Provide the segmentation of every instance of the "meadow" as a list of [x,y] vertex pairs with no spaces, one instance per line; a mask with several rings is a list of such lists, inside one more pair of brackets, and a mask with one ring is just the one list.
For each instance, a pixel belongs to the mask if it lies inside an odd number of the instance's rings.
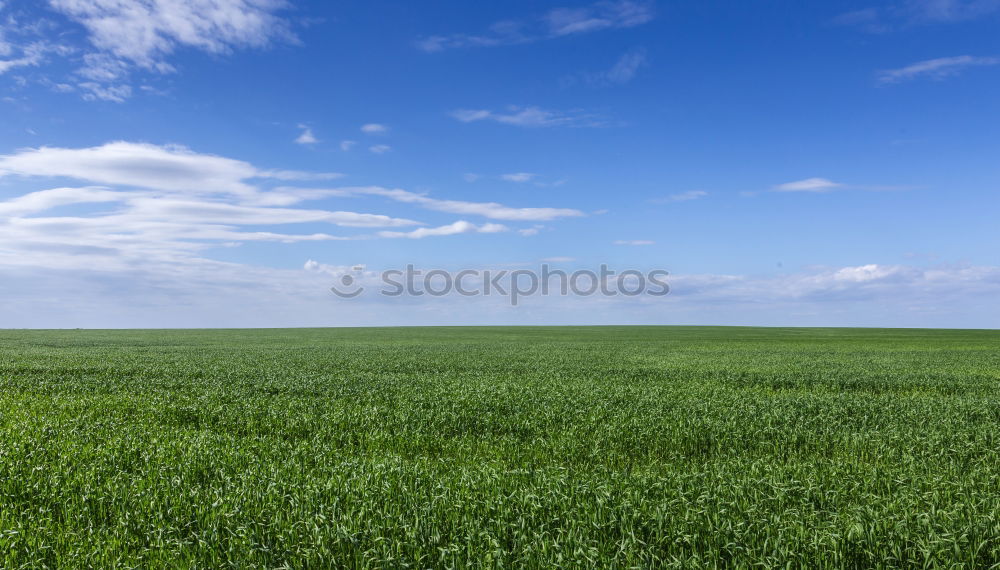
[[542,327],[155,331],[0,331],[0,567],[220,567],[299,568],[338,567],[733,567],[991,567],[1000,561],[1000,331],[668,327]]

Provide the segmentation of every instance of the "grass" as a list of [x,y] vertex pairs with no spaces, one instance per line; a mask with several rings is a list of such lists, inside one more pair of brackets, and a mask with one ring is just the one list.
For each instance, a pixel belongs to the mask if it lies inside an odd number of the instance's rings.
[[0,567],[517,567],[782,566],[803,567],[989,567],[1000,562],[1000,331],[709,328],[705,327],[570,327],[180,331],[0,331]]

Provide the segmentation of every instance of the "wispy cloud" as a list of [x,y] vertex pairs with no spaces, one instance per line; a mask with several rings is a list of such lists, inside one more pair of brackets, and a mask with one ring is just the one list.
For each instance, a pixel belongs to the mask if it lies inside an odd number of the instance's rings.
[[520,172],[518,173],[513,173],[505,174],[501,175],[501,178],[506,181],[518,183],[524,183],[530,181],[538,175],[532,173]]
[[319,142],[319,139],[314,134],[311,128],[306,125],[301,124],[297,126],[303,130],[295,140],[296,144],[307,145],[314,144]]
[[388,145],[382,144],[374,145],[369,147],[369,151],[375,154],[384,154],[391,151],[392,147]]
[[[257,229],[263,226],[279,226],[303,224],[327,224],[332,228],[381,228],[419,225],[415,221],[378,214],[285,207],[284,204],[314,196],[287,196],[273,201],[283,206],[252,205],[240,197],[226,194],[214,196],[188,195],[156,190],[135,190],[100,187],[62,187],[31,192],[0,203],[0,266],[72,268],[88,271],[133,270],[152,262],[180,270],[189,265],[204,263],[203,252],[209,248],[253,242],[295,242],[357,239],[364,236],[342,235],[325,232],[297,233]],[[263,192],[258,198],[269,196]]]
[[976,67],[1000,65],[1000,57],[980,57],[964,55],[960,56],[939,58],[921,61],[902,68],[882,71],[878,75],[878,81],[883,84],[892,84],[915,79],[926,78],[934,80],[940,80],[957,75],[967,68]]
[[256,177],[270,179],[286,181],[326,181],[341,178],[345,175],[340,173],[326,172],[314,172],[293,170],[275,169],[269,169],[267,170],[260,170]]
[[609,83],[620,84],[626,83],[632,80],[642,66],[646,64],[647,58],[645,50],[640,49],[628,52],[621,56],[615,64],[615,65],[601,75],[600,79]]
[[561,126],[584,127],[598,127],[607,125],[595,116],[577,111],[551,111],[532,106],[528,107],[511,106],[505,111],[498,112],[484,109],[460,109],[452,112],[451,116],[459,121],[467,123],[482,121],[490,121],[508,125],[523,127],[554,127]]
[[590,33],[603,30],[635,27],[651,21],[655,14],[652,1],[618,0],[599,2],[579,7],[553,9],[540,16],[525,21],[507,20],[494,23],[487,31],[479,34],[460,33],[445,35],[434,35],[420,39],[416,44],[418,48],[426,52],[439,52],[449,49],[473,47],[492,47],[528,43],[574,35]]
[[839,15],[832,20],[832,24],[854,27],[866,32],[880,34],[903,28],[920,25],[947,24],[972,20],[990,15],[1000,11],[1000,0],[901,0],[878,6],[872,6],[847,12]]
[[419,228],[415,230],[405,232],[391,231],[382,231],[378,232],[378,236],[384,238],[398,238],[419,239],[427,237],[446,236],[451,235],[473,233],[494,233],[505,232],[510,229],[501,224],[489,223],[478,225],[462,220],[450,224],[443,226],[431,228]]
[[26,148],[9,155],[0,155],[0,175],[17,175],[43,177],[64,177],[96,183],[167,191],[208,194],[223,193],[250,195],[258,190],[247,181],[256,178],[266,178],[287,180],[328,179],[339,177],[338,173],[306,173],[298,171],[260,169],[244,161],[208,154],[198,153],[180,145],[159,145],[118,141],[95,147],[73,149],[53,147]]
[[82,82],[77,85],[82,94],[83,99],[89,101],[107,101],[119,103],[123,102],[132,96],[133,91],[131,86],[126,84],[113,85],[103,84],[95,82]]
[[368,134],[383,134],[388,132],[389,128],[385,125],[377,123],[369,123],[361,126],[360,128],[361,132]]
[[[51,188],[27,193],[0,202],[0,266],[130,272],[156,266],[170,272],[220,264],[203,256],[209,249],[255,242],[294,242],[396,238],[415,239],[473,233],[488,234],[512,231],[507,226],[491,221],[479,224],[461,220],[437,227],[420,227],[411,230],[381,229],[423,225],[415,220],[383,214],[296,206],[302,202],[331,198],[382,197],[430,210],[483,217],[493,220],[536,221],[584,215],[577,210],[561,208],[515,208],[496,203],[436,199],[410,192],[376,187],[331,189],[286,187],[262,188],[256,184],[269,180],[319,180],[330,174],[260,168],[242,160],[198,153],[180,145],[159,146],[141,143],[119,142],[83,149],[40,147],[0,156],[0,177],[69,178],[102,185]],[[326,224],[333,228],[376,229],[374,234],[313,231],[307,233],[273,230],[270,226],[291,226],[305,224]],[[538,232],[536,227],[517,230],[523,233]]]
[[645,49],[637,48],[624,53],[609,68],[598,71],[589,71],[566,76],[560,82],[567,87],[580,83],[593,87],[605,87],[624,84],[630,82],[637,75],[639,70],[647,64],[648,60]]
[[[72,56],[83,63],[72,76],[52,83],[75,86],[85,99],[122,102],[132,95],[131,78],[136,72],[157,75],[178,71],[170,58],[177,49],[194,49],[216,55],[228,54],[238,49],[265,48],[277,41],[297,42],[288,21],[279,15],[289,5],[281,0],[214,0],[207,2],[192,2],[185,0],[158,0],[154,2],[124,2],[109,0],[49,0],[48,7],[65,18],[60,20],[47,16],[44,23],[17,21],[16,29],[47,30],[49,37],[27,45],[20,57],[0,61],[0,73],[14,67],[43,65],[46,55]],[[87,46],[72,48],[57,43],[73,35],[80,27],[86,32]]]
[[996,0],[910,0],[902,4],[898,4],[892,9],[901,17],[920,22],[944,23],[964,21],[978,18],[1000,11],[1000,1]]
[[[810,178],[802,180],[794,181],[773,186],[770,191],[781,192],[824,193],[833,191],[846,190],[876,192],[891,192],[912,190],[920,187],[901,185],[864,185],[835,182],[825,178]],[[741,192],[742,196],[751,197],[757,195],[757,192]]]
[[510,221],[545,221],[568,217],[575,217],[584,216],[583,212],[575,209],[563,208],[536,207],[516,208],[493,202],[475,202],[437,199],[400,189],[390,189],[379,187],[350,187],[339,189],[350,194],[382,196],[400,202],[414,204],[432,210],[463,215],[477,215],[492,219]]
[[664,198],[651,199],[650,202],[659,204],[668,203],[682,202],[695,200],[706,197],[710,194],[706,191],[698,190],[693,190],[671,195]]
[[284,187],[273,188],[249,197],[241,197],[240,203],[247,205],[260,206],[290,206],[301,202],[318,200],[333,197],[350,197],[349,193],[335,189],[327,189],[305,188],[282,186]]
[[564,36],[591,32],[608,29],[627,28],[644,24],[652,20],[654,16],[653,4],[649,2],[641,2],[625,0],[616,2],[603,2],[577,8],[557,8],[551,11],[546,15],[545,19],[548,24],[550,34],[554,36]]
[[503,21],[492,24],[484,34],[471,34],[459,33],[447,35],[435,35],[419,39],[415,44],[419,50],[429,53],[440,52],[449,49],[473,47],[491,47],[529,43],[537,41],[542,38],[526,31],[527,26],[523,22],[511,21]]
[[356,147],[357,142],[352,140],[344,140],[340,142],[339,147],[342,151],[346,152],[351,150],[355,145]]
[[378,227],[416,225],[415,221],[393,218],[385,215],[356,213],[352,212],[266,207],[155,196],[135,196],[127,200],[132,212],[141,215],[155,216],[173,220],[183,219],[194,222],[212,224],[266,225],[324,222],[347,227]]
[[[6,59],[0,59],[0,75],[19,67],[23,67],[38,66],[43,62],[45,54],[51,49],[42,42],[35,42],[22,47],[16,47],[10,44],[4,44],[4,51],[0,52],[0,56],[6,57]],[[18,55],[12,57],[16,51]]]
[[563,208],[516,208],[497,203],[437,199],[403,190],[374,187],[333,189],[258,186],[272,181],[311,181],[329,179],[336,174],[260,168],[242,160],[196,152],[179,145],[158,146],[146,143],[116,142],[96,147],[77,149],[43,147],[25,149],[0,157],[0,177],[77,179],[96,186],[60,187],[32,192],[0,202],[0,266],[47,267],[122,270],[155,261],[166,266],[214,263],[201,255],[211,248],[266,241],[283,243],[384,238],[418,238],[469,233],[500,233],[510,229],[494,222],[475,224],[462,220],[442,226],[408,231],[386,229],[372,234],[315,231],[304,233],[259,229],[263,227],[305,224],[326,224],[335,228],[391,228],[423,225],[416,220],[384,214],[335,209],[297,207],[298,203],[330,198],[382,197],[428,210],[485,217],[492,220],[539,221],[584,215],[578,210]]
[[843,187],[846,185],[823,178],[810,178],[802,180],[780,184],[773,187],[773,191],[784,192],[812,192],[816,193],[827,192]]
[[154,3],[125,3],[102,0],[50,0],[50,6],[84,27],[89,34],[90,42],[97,51],[145,69],[166,72],[175,69],[166,59],[179,47],[193,48],[216,54],[224,54],[238,48],[264,48],[276,39],[293,39],[287,21],[275,14],[284,7],[282,2],[247,0],[218,0],[211,2],[190,2],[183,0],[159,0]]

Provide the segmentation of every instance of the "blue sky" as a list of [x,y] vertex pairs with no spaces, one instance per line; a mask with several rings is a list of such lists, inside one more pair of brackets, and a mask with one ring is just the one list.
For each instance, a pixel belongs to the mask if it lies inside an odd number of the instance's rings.
[[[9,0],[0,3],[0,224],[0,327],[237,326],[608,323],[997,327],[1000,272],[997,232],[1000,96],[1000,0],[905,0],[897,2],[344,2],[257,0]],[[348,273],[373,285],[379,272],[411,264],[428,269],[536,268],[542,262],[568,269],[664,269],[671,273],[672,294],[665,298],[537,298],[513,308],[503,299],[338,299],[328,285]]]

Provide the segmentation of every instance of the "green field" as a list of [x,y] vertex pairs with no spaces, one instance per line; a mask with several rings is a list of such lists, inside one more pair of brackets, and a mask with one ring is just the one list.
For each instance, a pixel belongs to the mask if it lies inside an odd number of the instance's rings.
[[988,566],[1000,563],[1000,331],[662,327],[567,327],[153,331],[0,331],[0,568],[21,567],[489,567],[810,566]]

